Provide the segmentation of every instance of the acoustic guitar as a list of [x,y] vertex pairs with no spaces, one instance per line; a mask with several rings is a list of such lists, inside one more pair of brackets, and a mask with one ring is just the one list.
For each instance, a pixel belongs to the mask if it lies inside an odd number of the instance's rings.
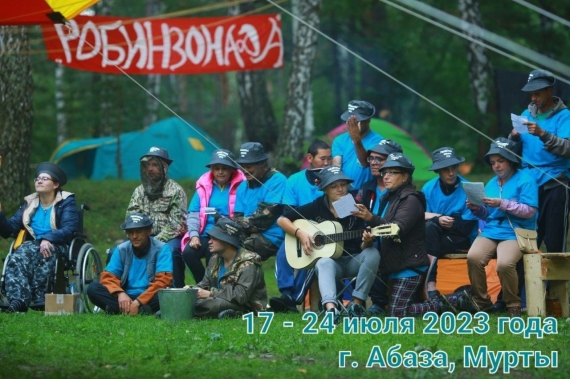
[[[313,252],[309,255],[305,254],[302,247],[301,241],[297,238],[288,234],[285,235],[285,248],[286,258],[291,267],[298,269],[306,269],[311,268],[315,265],[317,260],[324,257],[329,257],[333,259],[339,258],[343,252],[344,241],[347,240],[361,238],[365,229],[355,230],[343,232],[341,224],[335,221],[326,221],[319,223],[303,219],[300,219],[293,222],[296,227],[312,235],[315,242],[313,245]],[[398,242],[399,227],[395,224],[385,224],[370,229],[371,234],[378,237],[394,237]]]

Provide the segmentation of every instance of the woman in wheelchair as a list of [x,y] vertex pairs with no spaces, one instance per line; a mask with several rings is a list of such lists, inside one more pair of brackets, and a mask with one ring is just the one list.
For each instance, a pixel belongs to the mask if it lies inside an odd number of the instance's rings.
[[23,233],[24,237],[21,244],[14,245],[14,249],[5,263],[5,292],[10,304],[7,312],[26,312],[29,305],[43,305],[45,301],[44,296],[47,289],[48,278],[53,274],[58,254],[64,256],[73,237],[79,229],[79,217],[74,194],[61,190],[68,180],[64,171],[55,164],[48,162],[42,162],[36,167],[34,180],[36,192],[24,198],[24,203],[10,219],[6,218],[0,207],[0,235],[5,238]]

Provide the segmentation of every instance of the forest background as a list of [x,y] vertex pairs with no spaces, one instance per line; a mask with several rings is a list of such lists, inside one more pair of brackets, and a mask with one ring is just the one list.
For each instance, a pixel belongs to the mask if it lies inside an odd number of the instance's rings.
[[[97,15],[141,17],[184,11],[184,17],[222,16],[233,14],[281,13],[284,48],[284,69],[204,75],[140,75],[132,77],[183,118],[203,128],[223,147],[235,151],[247,140],[261,141],[275,158],[275,166],[288,173],[295,170],[308,142],[342,123],[339,117],[351,99],[364,99],[375,105],[379,116],[406,129],[430,151],[446,145],[455,147],[458,154],[475,163],[474,171],[488,171],[480,159],[488,147],[488,140],[370,65],[374,65],[492,138],[508,133],[510,129],[508,113],[521,113],[530,100],[520,90],[532,68],[467,40],[408,14],[382,0],[298,0],[278,1],[144,0],[102,0],[90,9]],[[47,160],[59,144],[68,139],[107,136],[140,129],[172,115],[125,75],[106,75],[69,69],[47,60],[40,27],[2,27],[0,31],[0,134],[0,155],[4,156],[4,165],[0,169],[0,200],[6,209],[13,209],[31,189],[31,168],[39,162]],[[481,1],[477,0],[425,0],[426,4],[481,27],[559,62],[568,62],[570,33],[567,24],[556,22],[520,4],[520,0]],[[551,1],[527,1],[566,20],[570,18],[570,0]],[[363,59],[313,32],[276,7],[275,3],[301,17]],[[499,79],[505,74],[516,81],[504,87]],[[547,68],[527,60],[522,52],[516,57],[536,67]],[[9,50],[14,39],[22,41],[18,50]],[[14,166],[26,166],[23,176]],[[517,105],[505,110],[506,103]]]

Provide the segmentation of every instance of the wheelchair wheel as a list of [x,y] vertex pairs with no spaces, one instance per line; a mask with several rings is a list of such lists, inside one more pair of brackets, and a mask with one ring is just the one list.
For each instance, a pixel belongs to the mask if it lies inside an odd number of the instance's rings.
[[78,276],[78,289],[82,299],[85,311],[89,313],[96,313],[100,310],[91,303],[87,294],[87,288],[90,283],[99,281],[102,270],[102,263],[99,254],[91,244],[86,243],[81,247],[76,264],[76,272]]

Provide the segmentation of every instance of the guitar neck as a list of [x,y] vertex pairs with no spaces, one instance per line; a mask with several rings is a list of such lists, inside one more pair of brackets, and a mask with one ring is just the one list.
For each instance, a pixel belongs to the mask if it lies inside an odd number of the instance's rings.
[[356,239],[361,237],[365,229],[361,229],[359,230],[354,230],[331,234],[327,234],[325,238],[327,239],[326,243],[334,242],[338,242],[352,239]]

